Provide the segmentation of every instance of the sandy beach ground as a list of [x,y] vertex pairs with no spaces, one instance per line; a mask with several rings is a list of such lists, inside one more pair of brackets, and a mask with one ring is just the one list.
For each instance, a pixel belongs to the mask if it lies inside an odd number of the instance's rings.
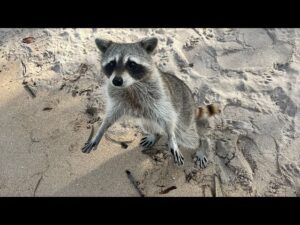
[[[300,85],[299,81],[300,63],[300,29],[0,29],[0,196],[140,196],[126,175],[125,170],[129,170],[138,182],[139,188],[148,196],[300,196],[300,156],[299,121]],[[142,153],[138,143],[143,134],[133,121],[122,120],[109,129],[107,136],[103,138],[97,150],[89,154],[82,154],[81,149],[91,133],[92,126],[96,130],[100,125],[104,115],[105,101],[103,90],[105,78],[100,71],[100,62],[101,56],[94,42],[95,38],[104,38],[119,42],[133,42],[148,36],[158,36],[159,42],[154,58],[156,65],[162,70],[174,73],[190,87],[198,104],[203,105],[217,102],[222,105],[222,114],[210,119],[206,124],[199,124],[199,133],[208,143],[206,150],[209,160],[208,168],[202,169],[195,169],[192,158],[193,152],[187,149],[182,149],[185,160],[184,166],[179,168],[174,165],[163,138],[150,152]],[[128,142],[127,149],[111,139]],[[177,188],[164,194],[164,190],[173,186]],[[34,98],[24,86],[33,91]]]

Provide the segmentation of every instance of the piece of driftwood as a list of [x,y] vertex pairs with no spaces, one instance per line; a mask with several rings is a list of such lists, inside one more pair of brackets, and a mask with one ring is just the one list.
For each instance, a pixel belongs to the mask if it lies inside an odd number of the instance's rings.
[[26,84],[22,86],[24,87],[24,89],[29,93],[32,98],[35,98],[36,96],[35,92]]
[[138,184],[134,177],[132,175],[130,171],[128,170],[125,171],[128,177],[128,178],[131,182],[135,188],[138,192],[141,197],[145,197],[145,195],[140,189],[138,186]]
[[159,194],[166,194],[173,190],[177,189],[177,187],[176,186],[172,186],[170,187],[165,189],[160,192]]

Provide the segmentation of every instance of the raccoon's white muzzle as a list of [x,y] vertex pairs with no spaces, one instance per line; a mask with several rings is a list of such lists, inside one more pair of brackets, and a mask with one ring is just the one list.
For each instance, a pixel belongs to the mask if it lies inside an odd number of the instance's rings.
[[116,75],[115,73],[112,74],[109,79],[110,79],[110,83],[115,87],[125,88],[130,86],[131,85],[136,82],[135,79],[134,79],[126,72],[125,72],[120,75]]

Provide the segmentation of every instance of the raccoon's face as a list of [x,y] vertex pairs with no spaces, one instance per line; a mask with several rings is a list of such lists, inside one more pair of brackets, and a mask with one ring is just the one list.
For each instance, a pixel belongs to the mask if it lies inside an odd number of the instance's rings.
[[111,84],[116,87],[124,88],[128,87],[136,82],[140,82],[150,76],[153,68],[153,64],[152,60],[151,55],[156,47],[158,42],[157,38],[153,37],[151,38],[147,38],[135,43],[114,43],[110,41],[99,39],[95,40],[97,46],[102,53],[102,63],[101,61],[102,70],[109,79]]

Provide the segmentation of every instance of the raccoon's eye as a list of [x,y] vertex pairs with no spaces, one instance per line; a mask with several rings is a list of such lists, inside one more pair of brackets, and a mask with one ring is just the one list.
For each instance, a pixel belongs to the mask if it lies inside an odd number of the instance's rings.
[[116,63],[115,61],[112,61],[110,62],[106,65],[105,65],[104,69],[106,73],[110,75],[110,73],[111,75],[114,69],[115,69]]
[[133,70],[136,69],[137,65],[135,62],[131,61],[128,62],[128,67]]

